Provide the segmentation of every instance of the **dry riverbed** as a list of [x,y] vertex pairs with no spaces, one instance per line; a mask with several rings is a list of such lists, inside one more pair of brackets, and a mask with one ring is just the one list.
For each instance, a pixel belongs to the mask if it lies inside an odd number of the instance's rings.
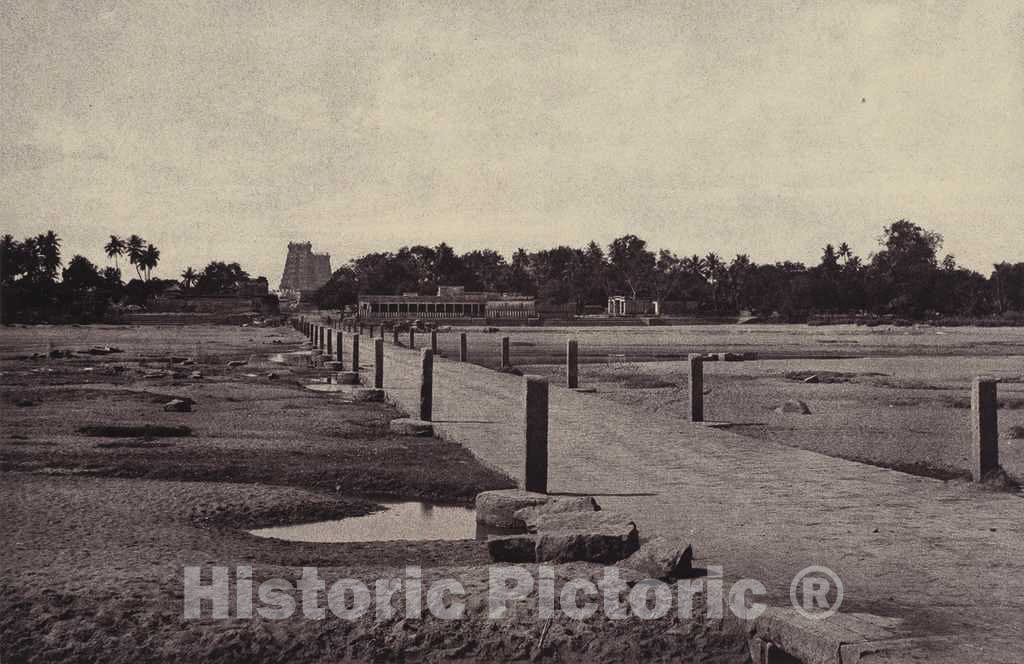
[[[546,626],[529,613],[507,621],[486,620],[487,553],[480,541],[359,542],[331,544],[298,543],[254,537],[246,529],[360,515],[378,509],[377,498],[468,504],[479,490],[511,486],[510,479],[485,467],[458,444],[391,435],[386,422],[399,414],[388,404],[348,403],[342,394],[312,393],[300,385],[316,376],[312,370],[267,363],[269,354],[297,349],[302,338],[288,328],[189,327],[48,327],[0,329],[0,397],[4,424],[0,440],[0,497],[4,505],[5,550],[0,567],[0,656],[3,661],[165,661],[476,660],[539,659],[543,661],[655,660],[746,662],[746,644],[739,624],[727,621],[681,620],[673,614],[655,621],[559,618]],[[401,575],[408,564],[422,567],[425,581],[452,575],[466,586],[468,610],[465,620],[378,618],[372,612],[357,620],[270,619],[184,620],[181,573],[185,565],[252,565],[255,583],[277,576],[295,581],[302,566],[317,566],[324,579],[351,577],[366,581]],[[45,359],[31,356],[55,350],[85,350],[99,344],[124,352]],[[560,566],[559,577],[596,575],[595,565]],[[173,398],[194,400],[193,412],[165,412],[162,405]]]

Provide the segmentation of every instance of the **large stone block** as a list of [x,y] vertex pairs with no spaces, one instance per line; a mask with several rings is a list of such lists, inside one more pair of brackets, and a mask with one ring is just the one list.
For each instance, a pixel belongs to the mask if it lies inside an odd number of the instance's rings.
[[642,545],[635,553],[617,564],[622,567],[638,572],[649,578],[684,578],[691,575],[693,554],[692,547],[681,542],[673,541],[663,537],[655,537]]
[[582,561],[611,564],[628,557],[639,548],[639,534],[636,524],[623,515],[602,511],[579,511],[541,515],[537,520],[537,536],[536,554],[538,562],[559,562]]
[[518,488],[483,492],[476,496],[476,518],[477,522],[490,526],[501,528],[526,528],[523,520],[515,516],[516,512],[524,508],[541,505],[549,501],[550,497],[544,494],[524,491]]

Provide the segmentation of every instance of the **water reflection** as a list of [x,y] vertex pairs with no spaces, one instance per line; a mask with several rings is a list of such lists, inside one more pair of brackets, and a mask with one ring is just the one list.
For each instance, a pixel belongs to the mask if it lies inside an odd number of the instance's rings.
[[257,536],[291,541],[327,543],[410,540],[451,540],[486,539],[490,536],[510,534],[516,531],[477,525],[474,508],[435,505],[421,502],[386,503],[386,510],[363,516],[296,525],[256,529],[249,532]]

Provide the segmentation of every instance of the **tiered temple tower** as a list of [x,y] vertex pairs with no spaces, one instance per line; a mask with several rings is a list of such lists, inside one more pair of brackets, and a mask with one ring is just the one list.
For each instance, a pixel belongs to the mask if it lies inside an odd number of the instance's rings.
[[313,252],[311,242],[297,243],[289,242],[288,247],[288,252],[279,290],[284,293],[310,293],[318,289],[330,280],[332,273],[329,254],[318,254]]

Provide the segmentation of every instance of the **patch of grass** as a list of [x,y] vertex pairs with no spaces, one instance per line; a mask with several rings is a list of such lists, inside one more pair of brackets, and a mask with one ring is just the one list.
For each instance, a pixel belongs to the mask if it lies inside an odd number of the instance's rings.
[[192,431],[189,427],[173,425],[169,426],[163,425],[89,425],[78,428],[78,432],[87,436],[104,437],[156,438],[167,437],[187,437],[192,435]]
[[652,389],[675,388],[679,387],[675,382],[668,381],[656,376],[641,375],[629,377],[623,382],[623,386],[628,389]]
[[852,382],[859,377],[886,377],[887,374],[876,372],[849,372],[827,371],[805,371],[790,371],[783,374],[786,379],[798,382],[802,382],[806,379],[812,376],[818,376],[818,383],[847,383]]
[[[999,399],[997,403],[997,409],[1016,410],[1024,409],[1024,398],[1008,398],[1006,399]],[[970,398],[964,397],[959,398],[947,398],[945,406],[956,409],[967,409],[971,408],[971,402]]]

